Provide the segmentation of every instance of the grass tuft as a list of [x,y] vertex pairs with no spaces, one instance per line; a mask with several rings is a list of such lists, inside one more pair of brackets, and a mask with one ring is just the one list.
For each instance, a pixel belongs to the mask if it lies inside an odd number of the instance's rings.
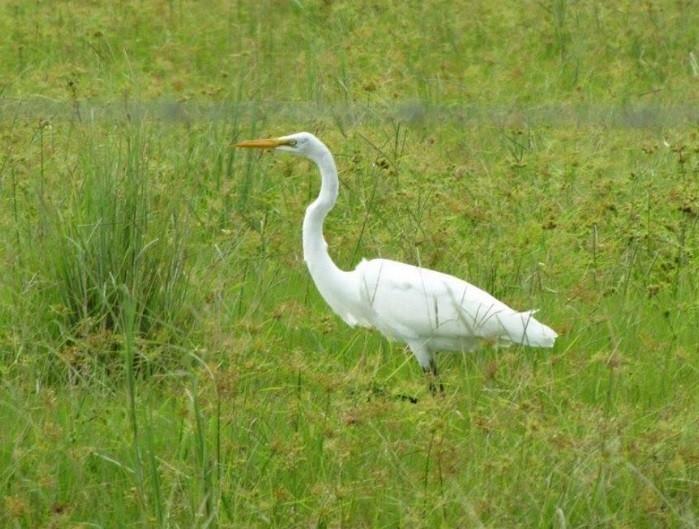
[[129,130],[125,135],[107,139],[106,144],[88,140],[59,195],[38,194],[39,221],[31,246],[37,250],[37,263],[45,283],[35,302],[50,307],[52,327],[63,347],[58,355],[74,367],[90,361],[85,356],[102,355],[101,361],[110,364],[121,354],[128,311],[129,333],[151,345],[139,348],[133,360],[151,370],[157,370],[159,347],[175,340],[188,319],[186,299],[189,281],[180,207],[169,200],[152,178],[149,141],[140,130]]

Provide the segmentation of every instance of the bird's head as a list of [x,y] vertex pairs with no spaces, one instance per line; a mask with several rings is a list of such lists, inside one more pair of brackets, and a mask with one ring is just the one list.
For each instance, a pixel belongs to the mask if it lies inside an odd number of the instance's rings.
[[312,159],[316,159],[328,150],[323,143],[313,135],[307,132],[300,132],[291,135],[275,138],[251,140],[235,143],[233,147],[246,148],[271,149],[288,152]]

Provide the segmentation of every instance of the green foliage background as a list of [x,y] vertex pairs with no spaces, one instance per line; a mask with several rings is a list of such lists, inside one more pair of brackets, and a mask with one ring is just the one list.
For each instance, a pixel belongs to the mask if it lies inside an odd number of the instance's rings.
[[[544,527],[695,528],[699,522],[698,377],[699,62],[699,10],[693,1],[599,2],[559,0],[536,2],[153,1],[112,2],[3,2],[0,8],[0,245],[0,527]],[[312,130],[335,152],[342,179],[341,197],[325,226],[333,257],[344,269],[379,255],[428,266],[465,278],[518,308],[540,307],[539,317],[561,334],[553,351],[486,347],[475,354],[439,356],[446,393],[433,399],[411,355],[372,332],[348,328],[330,313],[314,289],[301,258],[300,226],[304,208],[319,190],[316,169],[298,158],[234,152],[233,140]]]

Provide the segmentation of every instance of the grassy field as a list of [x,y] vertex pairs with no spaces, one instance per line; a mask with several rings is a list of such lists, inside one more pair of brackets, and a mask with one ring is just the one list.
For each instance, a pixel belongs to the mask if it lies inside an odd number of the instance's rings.
[[[692,1],[603,3],[557,0],[518,5],[507,3],[325,1],[171,2],[3,2],[0,6],[0,131],[0,528],[174,527],[463,528],[696,528],[699,524],[699,9]],[[473,354],[438,356],[446,393],[433,397],[410,352],[373,332],[348,328],[330,312],[316,291],[302,261],[300,229],[304,209],[319,189],[316,167],[293,157],[233,151],[230,141],[312,130],[335,152],[342,182],[340,200],[325,224],[332,255],[341,268],[351,268],[363,257],[383,256],[436,268],[471,281],[518,309],[539,308],[538,318],[561,334],[553,350],[485,348]]]

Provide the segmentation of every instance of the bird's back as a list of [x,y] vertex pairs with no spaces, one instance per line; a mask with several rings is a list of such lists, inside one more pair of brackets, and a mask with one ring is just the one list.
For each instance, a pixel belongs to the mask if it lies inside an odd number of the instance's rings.
[[463,351],[472,349],[484,341],[504,341],[542,347],[552,347],[557,333],[533,318],[532,312],[517,312],[481,289],[455,277],[439,272],[385,259],[375,259],[370,261],[362,261],[355,270],[359,280],[360,295],[365,309],[364,317],[388,337],[409,343],[415,343],[422,340],[432,350],[452,350]]

